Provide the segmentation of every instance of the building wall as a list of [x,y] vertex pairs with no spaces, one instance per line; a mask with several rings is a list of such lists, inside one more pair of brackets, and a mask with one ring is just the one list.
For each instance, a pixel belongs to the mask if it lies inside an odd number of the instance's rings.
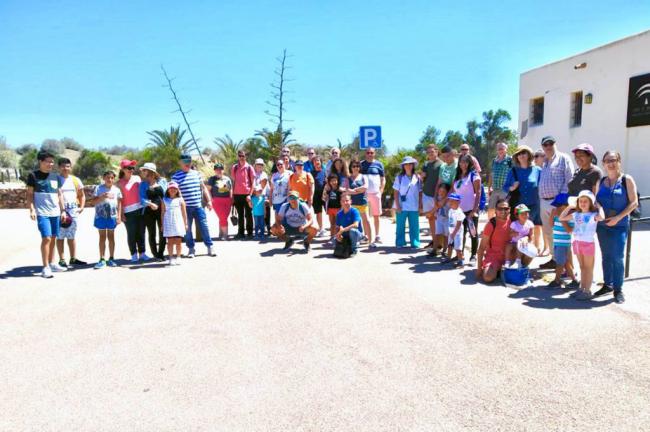
[[[528,145],[535,149],[541,148],[540,144],[542,136],[551,135],[555,137],[560,151],[568,152],[577,144],[587,142],[593,145],[602,169],[601,156],[608,149],[618,150],[623,158],[623,169],[635,177],[642,195],[650,195],[650,126],[626,128],[629,77],[650,73],[650,31],[642,33],[566,59],[523,73],[520,78],[519,122],[520,137],[522,130],[522,121],[529,119],[530,99],[544,95],[544,120],[541,126],[528,126],[527,134],[519,139],[519,143]],[[582,123],[581,127],[570,127],[571,111],[571,92],[582,91],[584,95],[593,94],[592,104],[585,104],[583,97]],[[574,70],[574,65],[587,62],[586,68]]]

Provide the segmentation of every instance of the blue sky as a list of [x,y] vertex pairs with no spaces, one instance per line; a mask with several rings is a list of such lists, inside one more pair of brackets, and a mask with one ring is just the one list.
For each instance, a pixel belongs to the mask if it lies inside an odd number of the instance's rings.
[[611,1],[419,1],[265,1],[0,0],[0,50],[3,64],[0,81],[0,133],[13,145],[69,136],[90,147],[118,145],[143,146],[147,141],[146,131],[166,128],[181,121],[167,90],[162,87],[161,62],[176,78],[175,85],[196,124],[192,127],[205,145],[226,133],[237,140],[252,136],[257,129],[271,126],[265,113],[276,58],[285,47],[290,53],[292,99],[287,116],[299,142],[332,146],[338,137],[347,143],[362,124],[380,124],[388,149],[413,146],[429,123],[441,129],[463,129],[466,121],[489,109],[506,108],[513,116],[512,127],[516,127],[519,74],[523,71],[650,28],[650,2],[645,0]]

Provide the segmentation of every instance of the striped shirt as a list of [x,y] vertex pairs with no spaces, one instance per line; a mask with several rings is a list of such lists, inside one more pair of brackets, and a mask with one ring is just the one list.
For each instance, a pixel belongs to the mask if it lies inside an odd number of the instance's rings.
[[[567,232],[562,222],[560,221],[558,216],[554,216],[553,233],[553,240],[554,246],[569,247],[571,244],[571,234]],[[575,225],[573,221],[569,221],[568,224],[572,229]]]
[[573,163],[568,155],[557,151],[551,160],[546,159],[543,165],[539,181],[539,198],[549,200],[555,198],[559,193],[568,193],[568,183],[573,177],[574,167]]
[[180,170],[172,175],[172,181],[178,183],[181,194],[185,202],[187,207],[202,207],[202,180],[198,171],[194,170],[190,170],[187,172]]

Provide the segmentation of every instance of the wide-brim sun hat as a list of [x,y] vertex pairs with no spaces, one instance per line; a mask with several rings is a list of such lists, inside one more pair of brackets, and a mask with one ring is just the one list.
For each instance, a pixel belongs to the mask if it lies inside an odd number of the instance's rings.
[[264,162],[262,158],[257,158],[254,163],[256,165],[264,165]]
[[554,199],[551,203],[550,205],[554,207],[558,207],[566,205],[568,205],[568,201],[569,195],[566,193],[559,193]]
[[411,156],[405,156],[400,164],[400,166],[403,166],[407,164],[413,164],[416,168],[418,164],[418,163],[417,159],[416,159]]
[[574,153],[578,151],[582,151],[591,154],[592,156],[595,155],[594,149],[592,145],[588,143],[581,143],[576,146],[576,147],[572,149],[572,153]]
[[530,161],[532,161],[534,154],[532,148],[526,145],[520,145],[513,154],[512,157],[514,159],[524,152],[528,153]]
[[592,191],[588,190],[581,190],[577,196],[572,196],[568,198],[568,205],[572,207],[577,207],[577,203],[580,198],[583,197],[587,197],[591,200],[592,204],[595,204],[596,200],[594,195]]
[[143,170],[147,170],[157,174],[157,167],[154,163],[148,162],[144,164],[143,165],[140,169]]

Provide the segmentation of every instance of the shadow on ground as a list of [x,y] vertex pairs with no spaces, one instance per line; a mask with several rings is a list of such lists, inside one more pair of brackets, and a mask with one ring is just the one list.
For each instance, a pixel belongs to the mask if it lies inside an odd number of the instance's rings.
[[523,299],[523,305],[535,308],[548,309],[585,310],[606,306],[613,302],[613,298],[599,299],[587,301],[579,301],[566,296],[568,290],[547,290],[541,287],[527,287],[509,295],[510,298],[517,299]]

